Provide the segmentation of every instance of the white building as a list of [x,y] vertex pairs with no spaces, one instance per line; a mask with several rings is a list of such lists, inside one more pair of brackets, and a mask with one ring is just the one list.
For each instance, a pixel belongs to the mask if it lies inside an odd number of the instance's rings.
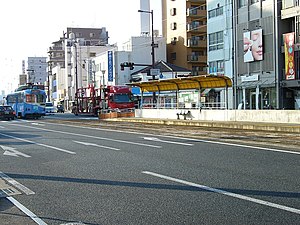
[[[232,1],[221,0],[207,0],[207,27],[208,47],[207,45],[208,53],[208,67],[209,74],[220,75],[224,75],[233,78],[233,50],[234,48],[233,43],[232,10]],[[219,94],[220,99],[218,100],[221,102],[225,101],[225,91],[220,91]],[[233,107],[233,103],[232,98],[229,98],[228,106],[231,108]],[[233,92],[231,88],[228,91],[228,96],[233,96]]]
[[[131,78],[131,74],[147,66],[152,64],[151,47],[151,37],[140,36],[142,37],[133,37],[128,41],[124,43],[121,47],[112,47],[106,51],[98,54],[91,60],[94,65],[89,68],[94,68],[90,74],[95,77],[96,82],[94,87],[98,87],[101,85],[123,85],[130,82]],[[164,38],[160,37],[156,37],[155,42],[158,46],[158,48],[155,48],[155,61],[166,60],[166,43]],[[132,70],[126,66],[122,72],[120,64],[125,62],[130,62],[134,63],[134,67]]]
[[27,76],[27,82],[44,84],[47,80],[48,76],[47,69],[47,57],[28,57]]
[[[109,45],[89,46],[85,45],[85,40],[75,37],[74,33],[71,33],[69,37],[65,42],[65,57],[64,80],[59,82],[63,82],[63,91],[60,90],[61,95],[58,95],[59,101],[64,100],[68,103],[70,101],[74,101],[76,89],[83,87],[87,87],[91,82],[89,74],[89,62],[91,58],[96,56],[98,53],[105,52],[113,47]],[[66,107],[70,107],[70,104],[66,103]],[[61,83],[57,83],[58,86],[62,87]]]

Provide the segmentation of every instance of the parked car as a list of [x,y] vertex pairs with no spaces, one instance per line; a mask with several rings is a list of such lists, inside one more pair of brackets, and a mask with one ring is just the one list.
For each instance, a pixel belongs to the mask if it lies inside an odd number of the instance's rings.
[[55,113],[55,109],[53,103],[51,102],[46,102],[45,105],[45,111],[46,115],[50,115]]
[[64,113],[64,106],[60,104],[58,105],[57,106],[57,113]]
[[12,107],[10,106],[5,105],[1,105],[0,108],[0,119],[12,120],[15,119],[16,115],[16,114]]

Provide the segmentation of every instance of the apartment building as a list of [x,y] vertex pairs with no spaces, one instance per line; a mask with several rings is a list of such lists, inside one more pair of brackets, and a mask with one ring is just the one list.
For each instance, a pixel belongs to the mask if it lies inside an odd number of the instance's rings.
[[44,84],[47,80],[48,76],[47,71],[47,57],[28,57],[27,64],[27,81],[33,83],[37,83]]
[[162,29],[163,35],[166,39],[167,49],[167,61],[175,65],[192,70],[191,75],[201,75],[207,73],[207,21],[206,0],[162,0]]
[[[69,27],[66,32],[63,32],[63,37],[61,37],[59,41],[53,42],[48,52],[49,56],[48,63],[48,71],[50,79],[51,101],[60,102],[66,101],[66,108],[68,108],[68,102],[74,100],[76,87],[80,87],[88,83],[88,78],[87,58],[93,57],[98,53],[105,50],[108,43],[108,33],[105,27],[101,28],[77,28]],[[70,33],[73,36],[70,38]]]

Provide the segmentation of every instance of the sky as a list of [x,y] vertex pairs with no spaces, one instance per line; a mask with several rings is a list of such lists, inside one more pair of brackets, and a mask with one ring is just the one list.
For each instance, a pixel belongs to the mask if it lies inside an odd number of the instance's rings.
[[[1,29],[0,40],[0,91],[5,89],[6,93],[17,88],[18,81],[18,77],[22,72],[22,60],[26,60],[27,67],[27,57],[47,57],[47,52],[53,41],[58,41],[67,27],[98,28],[106,27],[109,37],[109,44],[112,44],[126,41],[132,36],[139,36],[141,31],[140,24],[140,14],[138,11],[140,8],[140,0],[116,0],[112,1],[98,0],[88,0],[84,1],[72,0],[11,0],[0,2],[0,25]],[[154,29],[160,30],[161,35],[161,0],[150,0],[150,8],[154,13]]]

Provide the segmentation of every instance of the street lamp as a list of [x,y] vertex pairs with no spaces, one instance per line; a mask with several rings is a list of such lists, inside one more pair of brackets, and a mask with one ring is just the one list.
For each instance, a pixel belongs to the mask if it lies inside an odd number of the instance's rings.
[[102,83],[104,89],[105,86],[105,74],[106,70],[101,70],[102,74]]
[[48,102],[50,102],[50,77],[52,74],[52,66],[50,62],[48,65],[48,80],[47,84],[48,92]]
[[[74,97],[75,97],[78,90],[78,76],[77,63],[78,65],[77,58],[77,43],[76,38],[74,33],[70,33],[69,36],[70,41],[71,39],[71,46],[74,47],[75,51],[75,93],[74,91],[75,95]],[[73,52],[72,53],[73,55]]]
[[[155,50],[154,37],[154,33],[153,16],[153,10],[149,11],[145,10],[138,10],[138,12],[143,13],[147,13],[151,14],[151,37],[152,41],[151,46],[152,64],[152,69],[154,69],[155,65],[155,55],[154,48]],[[153,92],[153,103],[157,102],[156,101],[155,92]],[[155,80],[155,75],[152,75],[152,80]]]
[[75,49],[75,89],[76,87],[75,92],[76,95],[78,88],[78,72],[77,63],[78,65],[77,59],[78,61],[77,56],[77,44],[75,40],[72,44]]

